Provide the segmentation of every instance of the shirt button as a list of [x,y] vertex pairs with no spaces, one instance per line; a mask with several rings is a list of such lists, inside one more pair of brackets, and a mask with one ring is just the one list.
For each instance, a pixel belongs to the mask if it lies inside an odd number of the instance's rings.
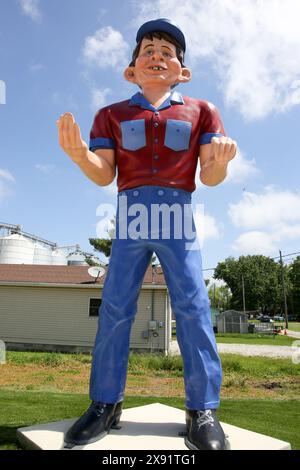
[[134,195],[135,197],[139,195],[139,191],[134,191],[133,193],[133,197]]
[[157,169],[153,169],[152,171],[153,173],[157,173],[159,171]]
[[178,196],[178,191],[173,191],[173,195],[176,196]]
[[157,128],[159,125],[156,121],[154,124],[154,128],[155,126]]
[[154,158],[156,160],[158,160],[159,156],[157,155],[155,155]]
[[155,115],[158,116],[159,114],[158,110],[157,112],[156,110]]
[[159,197],[160,196],[164,195],[164,191],[163,190],[159,190],[158,193]]
[[156,143],[158,143],[158,138],[155,138],[154,141]]

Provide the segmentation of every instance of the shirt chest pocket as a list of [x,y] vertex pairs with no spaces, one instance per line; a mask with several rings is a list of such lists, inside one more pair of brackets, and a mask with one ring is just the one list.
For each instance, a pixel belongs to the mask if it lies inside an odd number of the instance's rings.
[[171,120],[167,120],[164,145],[172,149],[173,150],[178,151],[187,150],[189,147],[190,138],[192,126],[191,122],[179,120]]
[[146,145],[145,122],[144,118],[138,120],[124,121],[119,124],[121,124],[122,142],[122,148],[133,151],[138,150]]

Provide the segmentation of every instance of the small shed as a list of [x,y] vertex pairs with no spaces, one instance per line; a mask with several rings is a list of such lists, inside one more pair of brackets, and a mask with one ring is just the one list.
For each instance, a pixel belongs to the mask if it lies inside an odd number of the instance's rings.
[[248,333],[248,314],[246,313],[234,310],[228,310],[216,315],[216,321],[217,329],[218,333]]

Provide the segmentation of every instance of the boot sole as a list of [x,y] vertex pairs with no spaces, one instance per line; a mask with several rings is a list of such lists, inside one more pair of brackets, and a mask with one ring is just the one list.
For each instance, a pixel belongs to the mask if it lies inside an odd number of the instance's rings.
[[[185,445],[191,450],[204,450],[206,449],[201,449],[195,446],[196,445],[192,443],[187,439],[189,438],[185,437]],[[231,450],[230,444],[229,440],[225,439],[225,449],[223,450]]]

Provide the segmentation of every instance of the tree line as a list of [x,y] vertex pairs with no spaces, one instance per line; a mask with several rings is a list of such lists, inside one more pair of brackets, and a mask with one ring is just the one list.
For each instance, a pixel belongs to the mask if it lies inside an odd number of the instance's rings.
[[237,259],[229,257],[222,262],[219,262],[214,271],[213,279],[222,280],[226,284],[220,287],[212,286],[209,287],[209,294],[212,306],[224,309],[244,310],[244,306],[247,311],[252,310],[258,310],[263,314],[281,314],[284,310],[284,300],[283,295],[282,276],[284,279],[288,309],[288,313],[299,318],[300,318],[300,255],[295,259],[292,264],[284,266],[272,259],[262,255],[250,255],[246,256],[241,256]]

